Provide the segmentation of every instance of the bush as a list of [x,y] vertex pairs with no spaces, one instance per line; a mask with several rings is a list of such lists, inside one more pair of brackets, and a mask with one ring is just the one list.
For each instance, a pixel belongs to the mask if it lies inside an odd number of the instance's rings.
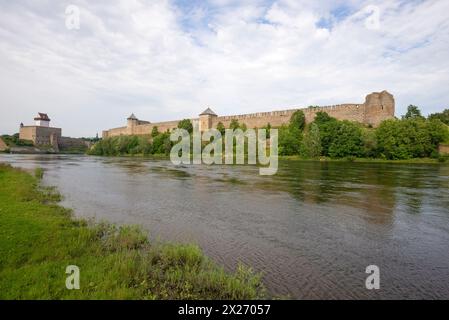
[[188,119],[184,119],[179,122],[177,127],[180,129],[183,129],[191,133],[193,132],[193,126],[191,120]]
[[332,140],[329,147],[329,154],[332,158],[355,157],[359,157],[363,156],[363,147],[362,132],[360,127],[355,124],[348,121],[341,121],[339,125],[335,135]]
[[296,110],[292,115],[290,121],[290,127],[298,129],[301,131],[303,131],[305,127],[305,116],[303,111],[301,110]]
[[438,144],[444,141],[448,138],[449,133],[446,127],[438,120],[426,120],[422,118],[405,118],[401,120],[386,120],[377,128],[376,133],[379,153],[384,154],[387,159],[407,159],[425,157],[430,157],[438,148]]
[[336,136],[339,129],[339,122],[337,119],[330,117],[327,113],[323,112],[317,112],[316,116],[313,123],[314,123],[318,126],[320,134],[320,138],[322,150],[321,154],[324,156],[329,156],[329,149],[332,143]]
[[320,134],[318,126],[314,123],[312,123],[309,127],[309,128],[303,139],[300,152],[303,157],[308,158],[315,158],[320,156],[322,149],[321,145]]
[[292,155],[298,155],[300,152],[301,143],[302,139],[302,135],[301,131],[297,128],[293,127],[282,126],[279,130],[279,137],[278,141],[279,147],[279,155],[289,156]]

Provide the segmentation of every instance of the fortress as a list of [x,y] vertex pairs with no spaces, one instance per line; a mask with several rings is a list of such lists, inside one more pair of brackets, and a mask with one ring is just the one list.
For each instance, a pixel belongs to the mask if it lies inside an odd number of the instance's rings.
[[35,124],[26,126],[22,123],[20,124],[19,139],[24,140],[31,141],[34,146],[50,146],[54,152],[58,152],[62,149],[90,147],[90,143],[86,142],[81,139],[66,137],[62,137],[62,128],[50,127],[50,119],[46,113],[38,113],[37,117],[34,118]]
[[[376,127],[384,120],[394,118],[395,108],[394,96],[386,91],[372,93],[366,96],[365,102],[360,104],[345,104],[321,107],[311,107],[299,109],[293,109],[278,111],[256,113],[239,115],[219,116],[209,108],[202,112],[199,117],[190,119],[194,124],[198,124],[200,131],[205,131],[215,127],[221,122],[227,129],[233,119],[238,120],[239,124],[244,124],[249,128],[260,128],[265,126],[269,123],[273,127],[278,127],[288,123],[293,113],[298,110],[302,110],[306,118],[306,124],[313,121],[317,112],[325,112],[336,119],[354,121],[370,126]],[[163,132],[176,128],[180,120],[153,123],[140,120],[132,114],[127,120],[127,126],[102,131],[103,138],[124,135],[149,135],[154,127],[158,128],[159,132]]]

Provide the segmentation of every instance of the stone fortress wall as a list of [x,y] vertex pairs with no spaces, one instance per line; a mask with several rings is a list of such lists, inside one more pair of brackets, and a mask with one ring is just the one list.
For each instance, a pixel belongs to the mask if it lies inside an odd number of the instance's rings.
[[[317,112],[322,111],[327,113],[331,116],[340,120],[345,120],[354,121],[375,127],[379,125],[383,120],[394,118],[395,108],[394,96],[386,91],[381,92],[375,92],[367,95],[364,103],[356,104],[345,104],[322,107],[312,107],[300,109],[293,109],[278,111],[226,116],[217,116],[208,108],[208,112],[204,112],[197,118],[190,119],[199,123],[200,131],[204,131],[216,127],[220,121],[227,129],[233,119],[238,120],[240,124],[244,124],[249,128],[260,128],[266,126],[269,122],[272,127],[278,127],[289,122],[292,115],[295,111],[300,110],[304,112],[306,119],[306,123],[312,122]],[[158,127],[159,132],[163,132],[176,128],[180,120],[155,123],[150,123],[133,117],[128,119],[127,126],[103,131],[103,138],[124,135],[149,135],[154,127]]]

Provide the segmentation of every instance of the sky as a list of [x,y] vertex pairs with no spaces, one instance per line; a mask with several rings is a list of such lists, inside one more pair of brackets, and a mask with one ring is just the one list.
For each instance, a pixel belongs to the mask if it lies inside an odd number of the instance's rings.
[[52,126],[62,127],[64,136],[90,137],[106,129],[125,125],[127,117],[133,112],[139,119],[155,122],[195,117],[209,106],[219,115],[228,115],[277,110],[315,105],[330,105],[344,103],[363,103],[366,95],[372,92],[387,90],[395,96],[397,117],[404,114],[408,104],[418,105],[424,114],[441,111],[449,106],[449,0],[409,1],[392,0],[376,1],[257,0],[251,1],[223,0],[195,1],[131,0],[60,1],[50,0],[0,0],[0,135],[18,132],[20,122],[30,126],[37,112],[49,113]]

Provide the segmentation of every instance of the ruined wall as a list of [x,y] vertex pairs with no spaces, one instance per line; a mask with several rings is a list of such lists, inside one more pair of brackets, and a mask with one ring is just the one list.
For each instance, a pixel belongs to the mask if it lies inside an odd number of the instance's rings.
[[[364,103],[356,104],[344,104],[331,106],[300,109],[295,109],[228,116],[222,116],[202,115],[198,118],[190,120],[198,121],[202,131],[216,127],[220,121],[227,129],[234,118],[241,124],[245,124],[249,128],[260,128],[266,126],[269,122],[272,127],[278,127],[289,122],[292,115],[295,111],[300,110],[304,112],[307,124],[313,121],[317,112],[322,111],[339,120],[344,120],[355,121],[366,125],[377,126],[384,120],[394,118],[395,104],[393,96],[386,91],[372,93],[366,96]],[[150,134],[154,126],[158,127],[159,132],[164,132],[176,128],[180,120],[155,123],[139,124],[137,119],[128,123],[127,127],[117,128],[103,131],[103,138],[121,135],[128,135],[132,134],[139,135]]]

